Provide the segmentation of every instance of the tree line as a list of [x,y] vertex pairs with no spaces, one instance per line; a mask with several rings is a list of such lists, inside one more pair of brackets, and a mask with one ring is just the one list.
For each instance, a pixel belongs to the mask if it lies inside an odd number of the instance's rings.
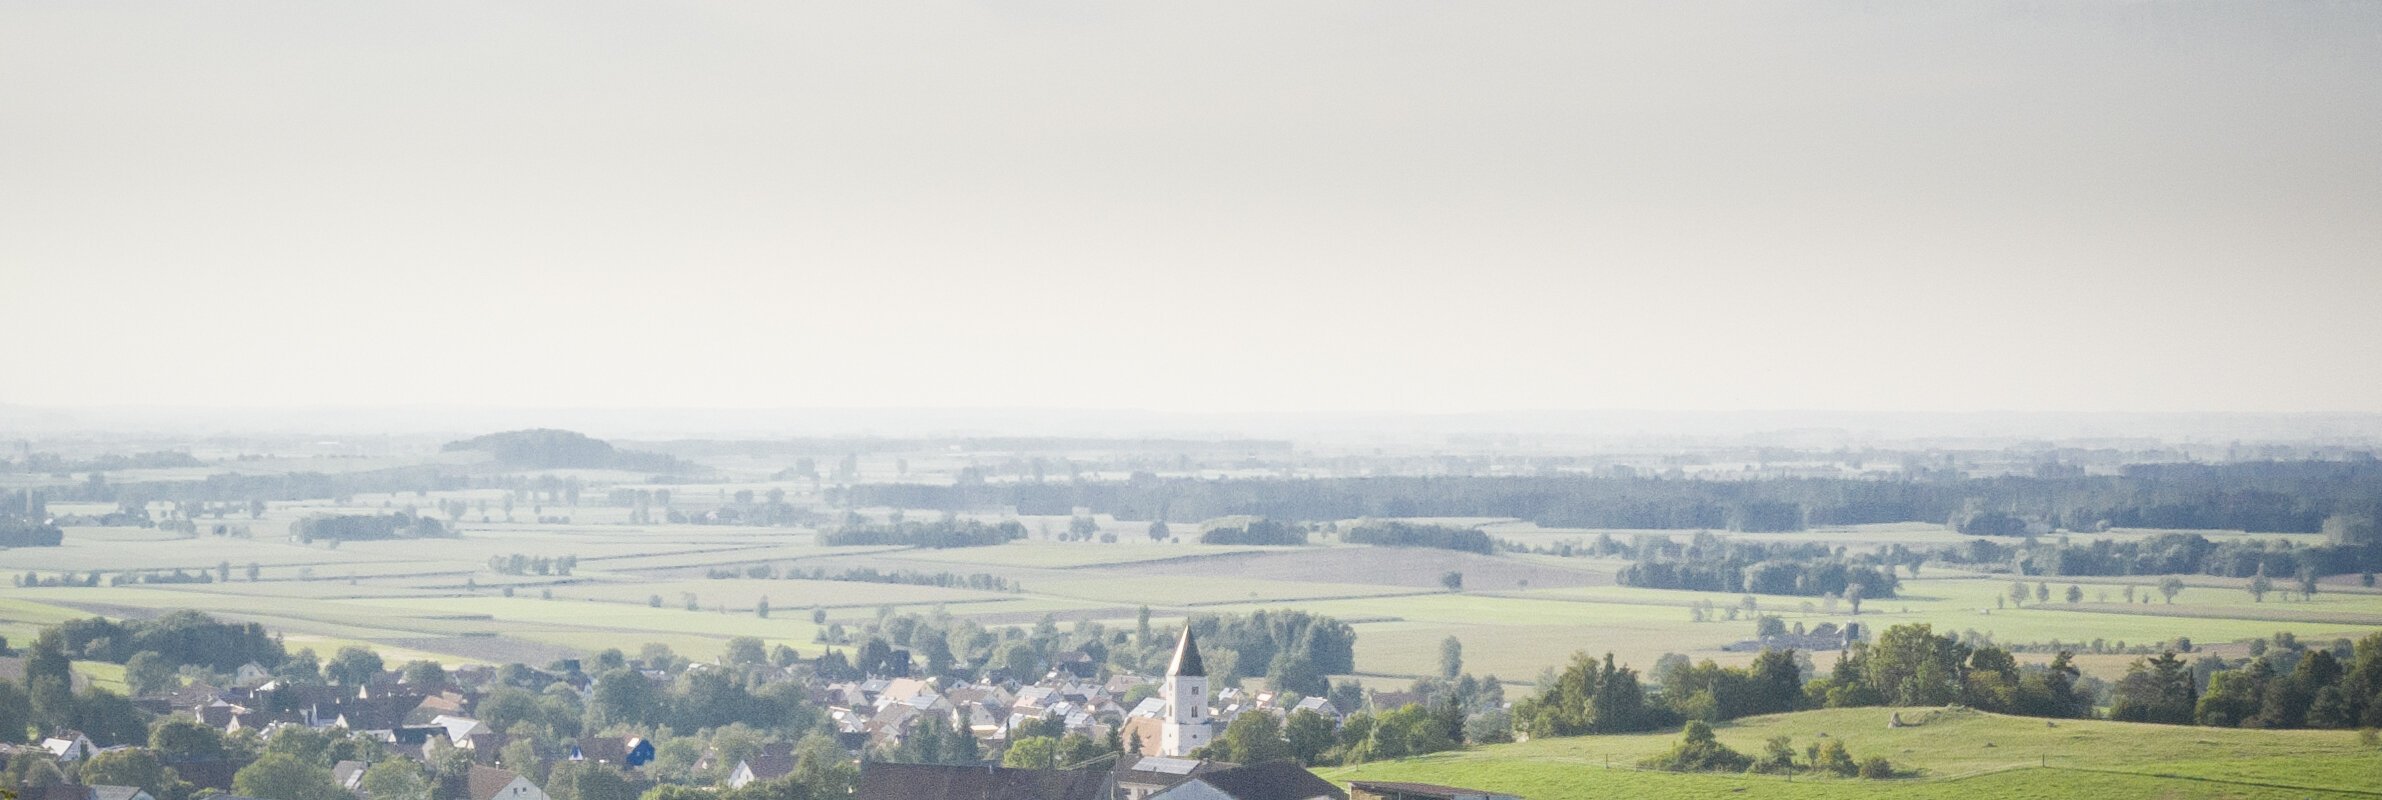
[[291,522],[290,537],[301,543],[323,540],[339,541],[402,538],[447,538],[457,534],[433,517],[408,511],[401,511],[388,514],[316,514]]
[[1878,522],[1955,523],[1955,517],[1993,512],[2021,523],[2078,531],[2125,527],[2315,533],[2336,515],[2382,516],[2382,462],[2361,460],[2129,465],[2118,475],[2061,474],[1982,477],[1915,475],[1905,479],[1797,478],[1745,481],[1609,476],[1460,476],[1209,480],[1141,475],[1127,482],[907,484],[850,486],[846,497],[856,504],[964,511],[1011,508],[1022,514],[1064,515],[1079,507],[1125,520],[1194,519],[1246,515],[1295,520],[1453,516],[1516,517],[1552,527],[1768,531]]
[[1021,523],[1011,519],[989,524],[977,520],[944,519],[931,522],[899,521],[884,523],[848,523],[838,528],[820,533],[818,537],[820,545],[829,546],[879,545],[936,548],[990,546],[1025,538],[1028,532]]

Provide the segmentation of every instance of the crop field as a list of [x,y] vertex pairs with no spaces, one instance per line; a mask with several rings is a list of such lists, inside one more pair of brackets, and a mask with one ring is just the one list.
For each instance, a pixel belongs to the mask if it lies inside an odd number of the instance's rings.
[[[1333,780],[1392,780],[1437,783],[1521,794],[1534,800],[1582,800],[1607,797],[1680,798],[1725,796],[1776,797],[2062,798],[2067,797],[2284,798],[2371,796],[2382,753],[2350,731],[2261,731],[2010,717],[1963,710],[1862,708],[1815,711],[1747,718],[1714,727],[1720,742],[1741,752],[1759,753],[1766,738],[1786,734],[1797,750],[1824,737],[1842,740],[1854,757],[1884,756],[1909,777],[1881,780],[1639,771],[1633,765],[1674,745],[1679,731],[1545,739],[1324,771]],[[1890,728],[1886,722],[1895,714],[1916,726]]]
[[[272,504],[259,519],[225,519],[250,531],[248,537],[186,536],[152,528],[73,526],[63,547],[0,549],[0,572],[43,577],[185,572],[229,581],[0,588],[0,636],[28,637],[43,625],[79,615],[152,616],[186,608],[269,625],[297,646],[321,649],[357,644],[454,662],[551,658],[659,641],[693,658],[716,654],[730,636],[751,635],[807,652],[821,647],[812,614],[850,626],[882,610],[947,613],[993,626],[1030,625],[1045,617],[1128,625],[1141,606],[1166,623],[1194,614],[1297,608],[1348,620],[1357,632],[1357,681],[1390,688],[1437,670],[1441,641],[1459,639],[1468,670],[1523,685],[1582,651],[1646,668],[1665,652],[1738,664],[1751,656],[1720,648],[1753,637],[1752,618],[1724,616],[1743,596],[1616,586],[1620,560],[1519,553],[1480,554],[1345,544],[1327,534],[1311,547],[1214,546],[1148,540],[1145,523],[1096,518],[1117,542],[1059,541],[1043,532],[1067,528],[1066,517],[1019,517],[1030,538],[998,546],[942,549],[879,546],[823,547],[809,529],[629,522],[627,508],[516,506],[512,522],[492,508],[483,522],[476,504],[501,502],[504,493],[484,490]],[[2156,596],[2157,577],[2051,580],[2052,601],[2001,607],[2010,580],[1931,565],[1893,597],[1868,600],[1858,615],[1874,629],[1908,621],[1985,634],[2002,643],[2155,643],[2186,636],[2206,647],[2287,631],[2320,642],[2382,630],[2382,593],[2335,580],[2311,597],[2252,599],[2239,580],[2193,577],[2172,604]],[[470,503],[455,539],[299,544],[287,538],[290,522],[315,512],[378,513],[391,507],[430,507],[443,500]],[[1945,544],[1964,540],[1933,524],[1848,526],[1758,537],[1863,546]],[[755,566],[800,573],[857,570],[993,576],[1009,582],[1010,591],[847,581],[748,577]],[[1498,539],[1546,547],[1596,536],[1687,535],[1679,531],[1543,529],[1513,520],[1467,519],[1432,522],[1483,525]],[[1757,612],[1811,625],[1844,621],[1852,610],[1808,597],[1759,596]],[[513,555],[578,559],[571,575],[500,574],[488,562]],[[807,491],[794,483],[744,482],[671,488],[687,503],[721,502],[737,489]],[[2114,679],[2132,657],[2102,654],[2079,660],[2088,672]],[[110,508],[60,506],[57,511],[100,515]],[[2079,604],[2064,601],[2070,582],[2086,592]],[[860,513],[883,520],[895,510],[873,507]],[[1445,587],[1450,572],[1462,575],[1460,592]],[[2127,587],[2152,602],[2122,602]],[[1693,620],[1697,605],[1712,609],[1706,622]]]

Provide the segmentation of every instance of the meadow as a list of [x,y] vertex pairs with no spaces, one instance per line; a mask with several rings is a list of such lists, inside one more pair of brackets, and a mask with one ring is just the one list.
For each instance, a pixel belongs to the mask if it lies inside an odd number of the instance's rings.
[[[889,610],[946,613],[994,626],[1089,620],[1129,627],[1143,605],[1161,625],[1195,614],[1298,608],[1350,621],[1357,632],[1355,680],[1390,689],[1437,670],[1443,640],[1461,641],[1467,670],[1524,685],[1578,653],[1607,654],[1644,668],[1667,652],[1740,664],[1751,655],[1721,648],[1754,636],[1753,618],[1725,616],[1744,596],[1618,586],[1619,560],[1505,552],[1488,554],[1347,545],[1326,534],[1309,547],[1214,546],[1148,539],[1146,523],[1093,518],[1114,541],[1061,541],[1069,516],[1023,516],[1029,538],[997,546],[937,550],[883,546],[827,547],[810,528],[637,523],[620,507],[520,504],[509,522],[493,509],[503,493],[479,490],[272,503],[259,519],[225,519],[248,536],[184,535],[157,529],[73,526],[63,547],[0,549],[0,572],[41,577],[229,571],[229,582],[0,588],[0,634],[20,641],[44,625],[77,615],[148,616],[184,608],[269,625],[296,647],[374,646],[395,655],[461,663],[553,659],[658,642],[696,659],[716,656],[730,637],[749,635],[815,654],[824,622],[854,624]],[[1899,596],[1864,602],[1859,618],[1874,629],[1905,622],[1979,633],[2004,644],[2168,642],[2183,636],[2206,648],[2287,631],[2318,642],[2382,630],[2382,593],[2335,581],[2311,597],[2255,602],[2237,581],[2194,577],[2172,604],[2155,597],[2154,579],[2052,580],[2053,601],[2001,607],[2010,580],[1932,566],[1904,582]],[[286,537],[290,522],[315,512],[374,513],[444,500],[470,503],[453,539],[298,544]],[[1966,539],[1934,525],[1895,524],[1821,529],[1766,538],[1803,537],[1854,548],[1955,543]],[[998,577],[1008,591],[746,575],[755,566],[792,576],[855,570]],[[1547,529],[1492,519],[1430,520],[1479,525],[1512,544],[1543,547],[1597,536],[1687,535],[1682,532]],[[818,502],[808,483],[743,479],[717,484],[670,486],[682,503],[722,502],[738,490],[783,490],[796,501]],[[1809,625],[1851,619],[1851,608],[1805,597],[1755,596],[1756,611]],[[570,575],[501,574],[488,562],[513,555],[578,559]],[[2132,657],[2095,655],[2081,661],[2087,671],[2114,680]],[[2064,602],[2069,582],[2082,587],[2084,602]],[[895,508],[861,508],[864,517],[891,518]],[[2121,602],[2129,585],[2150,603]],[[1460,592],[1443,585],[1450,572],[1462,574]],[[61,504],[60,513],[105,512]]]
[[[2382,750],[2349,731],[2255,731],[2002,716],[1961,709],[1862,708],[1822,710],[1746,718],[1714,726],[1719,742],[1741,752],[1758,754],[1769,737],[1788,735],[1796,752],[1815,742],[1840,739],[1856,759],[1882,755],[1904,776],[1890,779],[1659,772],[1635,768],[1639,760],[1665,752],[1680,738],[1676,729],[1656,733],[1552,738],[1320,771],[1332,780],[1385,780],[1436,783],[1520,794],[1533,800],[1582,800],[1619,796],[1659,800],[1723,796],[1773,798],[2071,798],[2075,797],[2246,798],[2372,797],[2381,794]],[[1913,726],[1888,727],[1895,715]]]

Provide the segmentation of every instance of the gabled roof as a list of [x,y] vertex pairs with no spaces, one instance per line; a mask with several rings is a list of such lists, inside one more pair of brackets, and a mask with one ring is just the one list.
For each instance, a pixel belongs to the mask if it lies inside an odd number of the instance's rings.
[[[1219,793],[1234,800],[1313,800],[1320,798],[1347,800],[1349,795],[1330,782],[1288,760],[1244,766],[1202,774],[1189,781],[1151,796],[1150,800],[1169,798],[1210,796]],[[1203,786],[1213,792],[1197,791]]]
[[335,763],[332,769],[332,776],[335,782],[344,789],[354,791],[360,784],[361,779],[368,766],[361,761],[343,760]]
[[1042,770],[981,766],[961,766],[864,762],[855,795],[856,800],[1100,800],[1108,773],[1095,770]]
[[1508,798],[1514,796],[1485,790],[1422,783],[1360,780],[1351,782],[1351,789],[1362,789],[1378,793],[1385,792],[1411,796],[1455,799],[1474,798]]
[[1169,677],[1205,677],[1205,668],[1188,625],[1182,633],[1167,673]]
[[499,795],[504,788],[521,778],[519,774],[510,770],[476,765],[471,766],[466,777],[467,800],[499,800]]
[[784,777],[792,773],[796,765],[796,759],[791,755],[761,755],[741,762],[755,781],[769,781]]

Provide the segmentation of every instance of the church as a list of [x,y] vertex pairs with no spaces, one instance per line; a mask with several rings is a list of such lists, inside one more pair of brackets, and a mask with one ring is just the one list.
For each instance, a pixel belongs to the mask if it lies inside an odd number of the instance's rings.
[[1159,755],[1174,757],[1185,756],[1213,740],[1214,726],[1209,715],[1206,671],[1190,629],[1185,626],[1165,677],[1161,694],[1166,704],[1162,725]]

